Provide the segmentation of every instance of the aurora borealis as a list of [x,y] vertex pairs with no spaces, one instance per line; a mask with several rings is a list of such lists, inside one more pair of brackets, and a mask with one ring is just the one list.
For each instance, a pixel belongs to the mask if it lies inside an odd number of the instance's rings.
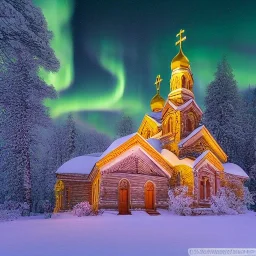
[[161,86],[161,95],[166,98],[169,92],[170,62],[179,50],[175,45],[176,35],[181,28],[185,30],[187,39],[183,45],[184,52],[190,61],[195,82],[194,90],[197,101],[202,108],[206,87],[213,78],[217,63],[225,54],[232,67],[240,89],[246,89],[249,85],[256,85],[255,69],[256,65],[256,35],[254,27],[256,22],[254,10],[256,6],[254,1],[220,1],[166,1],[102,0],[33,0],[37,5],[41,7],[48,22],[49,28],[54,34],[52,45],[61,64],[61,70],[56,74],[48,74],[41,70],[41,75],[49,84],[53,84],[59,94],[59,99],[46,101],[53,118],[64,118],[69,112],[73,113],[78,123],[95,128],[110,135],[114,133],[114,123],[122,112],[132,116],[138,126],[146,111],[150,111],[149,102],[155,93],[154,80],[159,73],[164,80]]

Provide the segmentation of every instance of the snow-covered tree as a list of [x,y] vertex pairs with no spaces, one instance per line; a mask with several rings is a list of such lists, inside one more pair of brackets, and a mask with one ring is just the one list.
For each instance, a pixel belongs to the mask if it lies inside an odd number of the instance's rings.
[[193,198],[188,195],[188,187],[184,186],[178,186],[168,192],[169,198],[169,210],[173,212],[178,215],[191,215],[192,213],[191,206],[193,202]]
[[256,157],[256,136],[254,140],[253,139],[254,151],[253,149],[254,153],[254,159],[255,163],[252,166],[249,173],[250,180],[249,181],[249,189],[251,192],[252,193],[255,204],[253,207],[256,211],[256,159],[255,161]]
[[[59,63],[55,56],[53,49],[49,46],[53,35],[47,28],[47,23],[42,13],[41,9],[34,5],[32,0],[24,0],[20,1],[16,0],[1,0],[0,9],[0,58],[2,63],[12,64],[13,60],[17,58],[17,53],[22,52],[30,55],[31,59],[36,60],[37,65],[42,67],[49,71],[57,71],[59,67]],[[4,66],[1,66],[1,70],[3,70]]]
[[111,142],[110,138],[104,134],[100,133],[99,133],[96,131],[90,131],[88,134],[91,139],[89,140],[88,138],[89,145],[88,143],[89,153],[97,153],[105,151],[110,144]]
[[8,157],[5,158],[8,175],[7,179],[9,183],[8,186],[8,195],[13,199],[17,199],[20,201],[24,201],[31,205],[31,162],[34,157],[33,145],[38,143],[37,135],[38,127],[48,125],[50,120],[42,103],[43,99],[47,97],[54,97],[55,93],[52,87],[48,87],[43,81],[38,78],[37,73],[37,68],[34,62],[25,53],[21,53],[22,57],[16,60],[15,65],[9,66],[8,71],[2,73],[2,78],[0,81],[0,93],[2,96],[0,100],[0,105],[4,110],[2,114],[4,122],[0,124],[4,141],[4,148],[8,153]]
[[123,137],[127,135],[132,134],[134,131],[134,124],[132,118],[130,116],[122,115],[121,119],[117,122],[116,129],[116,134],[117,138]]
[[31,207],[31,179],[32,163],[35,156],[34,145],[39,143],[37,135],[38,127],[45,126],[49,123],[49,119],[47,111],[43,104],[44,99],[50,97],[55,97],[55,92],[53,88],[46,85],[38,76],[38,72],[40,67],[44,68],[49,71],[58,71],[59,64],[50,46],[50,42],[52,35],[47,29],[47,25],[44,17],[40,9],[35,7],[31,0],[15,1],[17,0],[2,0],[0,7],[0,69],[0,95],[1,123],[0,121],[1,138],[4,142],[3,149],[5,155],[4,162],[4,182],[7,186],[6,192],[9,199],[27,202]]
[[79,203],[74,206],[72,211],[73,215],[80,217],[84,216],[88,216],[92,214],[93,210],[91,204],[90,206],[89,202],[86,201],[84,202]]
[[212,196],[211,201],[211,207],[212,211],[216,214],[228,214],[230,215],[244,213],[248,207],[252,204],[254,204],[252,197],[252,196],[249,191],[248,188],[244,187],[244,189],[242,197],[238,197],[233,189],[226,187],[221,187],[218,191],[216,195],[217,196]]
[[233,72],[225,57],[218,65],[214,81],[211,82],[207,89],[207,94],[205,100],[205,105],[206,109],[203,118],[203,122],[220,144],[229,157],[229,161],[235,162],[243,167],[243,156],[246,140],[247,123],[243,114],[243,105],[237,88],[237,84],[234,78]]
[[68,160],[74,157],[75,155],[76,147],[77,135],[76,126],[72,115],[70,114],[69,114],[66,122],[65,133],[65,134],[63,138],[64,139],[66,143],[65,147],[66,151],[66,160]]

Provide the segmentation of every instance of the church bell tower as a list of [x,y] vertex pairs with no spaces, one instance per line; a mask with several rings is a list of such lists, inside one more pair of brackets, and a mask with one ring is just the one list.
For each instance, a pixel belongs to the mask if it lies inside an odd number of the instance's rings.
[[169,100],[170,100],[176,105],[181,105],[191,99],[194,99],[193,88],[193,82],[194,84],[192,73],[190,68],[190,64],[188,59],[184,54],[182,48],[182,42],[186,40],[186,36],[182,38],[182,34],[184,33],[184,30],[180,30],[180,32],[175,36],[180,38],[179,39],[176,43],[176,45],[179,45],[179,52],[173,59],[171,63],[172,77],[171,75],[170,84],[170,91],[171,91],[168,96]]

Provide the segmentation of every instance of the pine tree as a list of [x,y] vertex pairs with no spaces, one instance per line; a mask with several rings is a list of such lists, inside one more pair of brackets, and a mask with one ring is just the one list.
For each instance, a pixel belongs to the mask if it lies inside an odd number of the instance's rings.
[[116,134],[117,138],[123,137],[127,135],[132,134],[134,131],[134,124],[132,118],[130,116],[122,115],[122,116],[119,122],[117,122],[116,129]]
[[37,64],[49,71],[58,71],[59,63],[55,56],[53,49],[50,46],[50,42],[52,38],[52,32],[47,30],[47,23],[42,13],[41,9],[34,5],[32,0],[24,0],[20,1],[16,0],[1,0],[0,9],[0,57],[1,61],[8,64],[12,64],[13,60],[17,58],[17,52],[25,52],[30,55],[31,59],[36,60]]
[[245,168],[249,173],[249,171],[251,167],[256,161],[256,157],[254,153],[254,139],[252,138],[256,138],[256,88],[252,89],[249,86],[249,89],[245,91],[245,94],[243,98],[244,100],[244,108],[242,109],[244,122],[245,126],[246,140],[244,151],[243,153],[244,157],[244,162]]
[[[255,161],[251,168],[250,170],[249,177],[250,177],[249,184],[249,190],[254,194],[254,198],[256,201],[256,162],[255,158],[256,160],[256,135],[253,141],[253,143],[254,149],[253,147],[254,159]],[[255,205],[254,208],[255,209],[256,209]],[[255,200],[255,204],[256,202]]]
[[4,110],[3,116],[5,121],[1,125],[5,145],[4,147],[9,154],[6,159],[6,168],[8,168],[8,195],[14,200],[25,201],[31,205],[31,160],[35,157],[33,149],[33,146],[38,143],[37,135],[38,127],[48,125],[50,120],[45,108],[42,104],[43,99],[46,97],[54,97],[55,95],[53,88],[46,86],[44,82],[37,77],[36,68],[33,62],[23,53],[21,58],[19,58],[15,64],[9,67],[8,72],[2,75],[2,79],[0,82],[0,94],[4,96],[0,100],[0,104]]
[[5,183],[8,186],[6,191],[9,199],[27,202],[31,207],[31,179],[32,163],[35,156],[34,145],[39,143],[37,134],[39,126],[45,126],[49,123],[49,119],[46,108],[43,105],[43,100],[47,97],[55,97],[55,92],[53,88],[46,85],[38,76],[38,71],[41,66],[50,71],[58,71],[59,64],[50,46],[50,42],[52,35],[47,29],[47,25],[44,17],[40,9],[35,7],[30,0],[17,1],[13,0],[2,0],[0,7],[0,54],[1,64],[0,96],[1,122],[0,124],[1,136],[4,143],[3,147],[6,155],[4,159]]
[[69,113],[66,123],[66,135],[65,133],[66,141],[66,161],[74,157],[75,155],[76,147],[76,143],[77,135],[76,126],[72,115],[70,114]]
[[211,82],[207,89],[207,94],[205,100],[205,105],[206,109],[203,118],[203,122],[210,131],[229,157],[229,161],[236,163],[243,166],[243,151],[245,147],[246,127],[242,113],[243,107],[239,93],[237,88],[237,84],[234,78],[233,72],[225,57],[218,65],[214,81]]

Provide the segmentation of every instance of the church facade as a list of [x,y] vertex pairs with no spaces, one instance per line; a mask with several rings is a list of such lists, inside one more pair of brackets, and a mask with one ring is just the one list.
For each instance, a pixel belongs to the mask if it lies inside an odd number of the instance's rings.
[[160,96],[160,84],[162,80],[159,74],[155,83],[157,92],[151,101],[151,112],[145,115],[137,132],[114,141],[105,152],[77,157],[63,164],[56,172],[57,180],[55,187],[56,199],[55,211],[68,210],[78,203],[86,200],[96,209],[113,209],[118,210],[120,214],[129,214],[131,210],[142,209],[153,211],[159,208],[168,208],[168,190],[178,186],[183,185],[188,187],[188,193],[193,199],[193,207],[210,207],[210,197],[216,194],[220,186],[237,186],[237,191],[242,190],[243,184],[248,177],[246,173],[237,165],[227,162],[228,158],[223,150],[205,126],[201,125],[202,111],[195,101],[193,90],[194,82],[190,64],[182,49],[182,42],[187,38],[182,36],[185,30],[180,30],[178,37],[179,53],[172,59],[171,66],[170,92],[166,100]]

